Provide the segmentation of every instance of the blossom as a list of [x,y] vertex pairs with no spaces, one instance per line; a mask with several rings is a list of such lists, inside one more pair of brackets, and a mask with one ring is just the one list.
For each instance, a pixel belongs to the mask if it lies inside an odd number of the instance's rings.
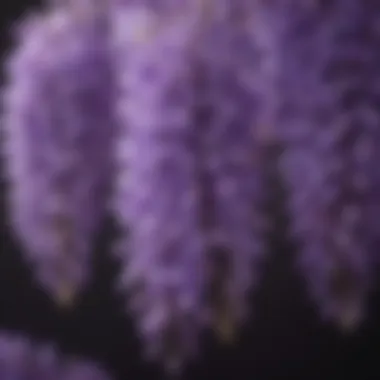
[[282,35],[283,51],[283,99],[278,125],[286,149],[282,159],[283,172],[290,192],[289,211],[292,218],[293,231],[300,244],[300,265],[308,283],[310,291],[324,318],[333,321],[343,328],[354,328],[365,316],[365,303],[371,282],[372,272],[373,241],[374,237],[368,215],[370,209],[378,203],[375,196],[377,178],[372,168],[377,137],[378,112],[373,101],[376,91],[370,81],[376,81],[376,52],[380,40],[376,30],[369,31],[368,27],[375,24],[378,16],[363,3],[352,1],[343,3],[339,1],[329,7],[294,5]]
[[3,331],[0,337],[0,377],[11,380],[15,379],[32,380],[42,379],[47,380],[59,379],[66,380],[110,380],[110,376],[96,364],[85,361],[64,356],[58,352],[54,345],[50,344],[37,344],[25,336],[8,333]]
[[101,223],[105,211],[113,165],[111,154],[116,122],[113,111],[113,92],[110,47],[102,24],[94,17],[84,18],[73,9],[62,7],[55,7],[23,21],[18,29],[18,46],[8,59],[7,85],[4,91],[5,103],[4,111],[5,147],[10,186],[10,204],[12,224],[25,249],[26,257],[32,264],[37,280],[49,294],[60,302],[70,302],[75,294],[86,285],[90,272],[90,256],[92,240]]

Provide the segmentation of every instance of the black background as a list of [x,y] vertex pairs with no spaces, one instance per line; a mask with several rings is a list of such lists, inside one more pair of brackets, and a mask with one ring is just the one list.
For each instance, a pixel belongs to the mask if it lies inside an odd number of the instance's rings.
[[[293,266],[296,250],[286,239],[286,219],[283,214],[284,195],[279,184],[273,183],[273,200],[270,206],[275,226],[274,231],[270,232],[270,251],[263,270],[264,274],[262,283],[252,300],[252,319],[243,331],[239,346],[232,348],[222,348],[206,331],[200,360],[185,372],[184,379],[256,379],[260,380],[279,379],[335,379],[348,376],[361,380],[380,379],[380,292],[375,291],[371,300],[368,320],[356,334],[344,336],[330,326],[320,323],[312,303],[307,296],[304,283]],[[0,194],[0,329],[27,335],[39,342],[56,342],[64,353],[77,355],[98,361],[105,366],[116,379],[156,379],[164,377],[159,369],[145,363],[140,356],[140,346],[133,328],[133,320],[124,312],[125,303],[113,290],[113,280],[119,269],[110,252],[116,233],[111,219],[107,221],[95,244],[94,257],[94,280],[73,311],[59,310],[35,284],[30,271],[22,259],[22,250],[13,236],[7,220],[6,197],[7,186],[2,174]],[[3,60],[11,46],[9,26],[30,6],[40,5],[41,1],[20,1],[1,4],[1,44]]]

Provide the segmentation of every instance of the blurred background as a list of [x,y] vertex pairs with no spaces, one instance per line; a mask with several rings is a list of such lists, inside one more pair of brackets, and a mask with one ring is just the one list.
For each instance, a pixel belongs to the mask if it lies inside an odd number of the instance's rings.
[[[321,323],[311,301],[306,293],[304,281],[295,268],[296,246],[287,239],[287,221],[284,208],[285,194],[278,177],[276,160],[281,153],[281,147],[273,147],[267,170],[273,184],[271,200],[267,206],[273,217],[273,225],[268,234],[270,244],[261,285],[252,297],[252,318],[243,331],[239,344],[229,348],[218,345],[211,333],[205,332],[199,360],[185,371],[184,379],[218,379],[260,380],[283,379],[327,380],[350,375],[359,380],[380,380],[380,280],[374,291],[369,304],[368,319],[359,330],[349,335],[343,335],[331,326]],[[153,380],[165,378],[160,369],[144,362],[140,355],[140,346],[133,327],[133,321],[125,312],[125,301],[113,291],[114,276],[118,273],[118,266],[111,254],[113,242],[117,232],[112,219],[107,220],[94,245],[94,278],[88,290],[72,310],[63,310],[56,307],[36,284],[29,269],[22,258],[22,250],[14,236],[8,222],[6,199],[7,185],[4,173],[4,161],[1,157],[0,167],[0,329],[25,334],[40,342],[54,341],[64,353],[77,355],[98,361],[106,367],[116,380],[148,378]],[[30,7],[41,6],[42,1],[11,1],[0,5],[1,25],[1,51],[3,60],[11,46],[10,27]],[[2,69],[1,84],[5,80]]]

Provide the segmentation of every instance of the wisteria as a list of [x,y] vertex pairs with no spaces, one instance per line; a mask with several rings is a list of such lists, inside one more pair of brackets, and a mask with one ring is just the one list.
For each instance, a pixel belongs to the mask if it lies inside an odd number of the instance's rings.
[[189,50],[192,36],[190,18],[169,18],[165,23],[148,7],[135,8],[134,17],[127,20],[144,22],[136,23],[126,34],[124,47],[127,60],[120,73],[121,87],[121,96],[118,103],[123,130],[118,142],[119,164],[120,169],[117,188],[118,198],[116,206],[121,224],[129,229],[129,235],[124,247],[120,247],[124,271],[122,280],[129,290],[136,289],[130,302],[138,317],[138,324],[151,355],[156,356],[162,355],[170,368],[176,368],[185,357],[195,353],[197,336],[199,328],[201,293],[203,277],[202,266],[203,239],[197,226],[199,209],[196,176],[196,132],[191,123],[191,107],[195,97],[192,91]]
[[[380,229],[377,220],[380,209],[378,102],[380,51],[380,5],[362,0],[307,1],[215,0],[149,0],[67,1],[52,1],[47,10],[24,19],[17,29],[17,46],[8,60],[2,124],[5,132],[5,148],[10,187],[9,193],[11,222],[39,283],[57,302],[67,304],[88,284],[91,271],[91,250],[109,205],[122,234],[112,252],[119,258],[120,276],[116,283],[149,357],[161,361],[173,374],[199,353],[201,329],[211,327],[222,342],[232,342],[250,314],[249,294],[259,286],[264,258],[269,255],[265,231],[271,217],[263,208],[271,189],[265,173],[270,144],[279,142],[285,150],[278,164],[289,194],[287,206],[293,238],[298,242],[298,264],[321,315],[346,329],[356,326],[363,319],[373,276],[373,264],[380,246]],[[0,338],[0,378],[20,378],[27,369],[32,379],[53,377],[70,380],[98,379],[93,367],[81,363],[61,364],[51,349],[35,351],[27,341]]]
[[208,7],[206,14],[202,14],[203,28],[197,45],[197,91],[196,126],[200,143],[200,168],[203,175],[201,179],[202,190],[205,201],[203,205],[203,231],[206,235],[208,248],[206,259],[209,270],[206,309],[212,324],[219,336],[224,340],[232,340],[236,330],[249,314],[247,297],[253,285],[258,282],[260,275],[260,259],[265,249],[263,239],[263,217],[261,207],[263,200],[263,175],[260,164],[263,150],[259,143],[261,114],[263,109],[257,85],[260,72],[260,52],[251,36],[251,26],[253,22],[249,7],[242,2],[227,2]]
[[57,7],[24,19],[18,29],[19,45],[8,60],[8,84],[4,92],[5,100],[4,124],[8,167],[11,188],[10,197],[11,214],[16,233],[22,239],[28,259],[32,264],[38,280],[47,292],[60,302],[67,303],[87,284],[90,272],[90,255],[92,240],[103,217],[112,170],[111,150],[116,125],[113,110],[112,76],[105,21],[94,12],[85,14],[84,3],[78,2],[78,13],[72,13],[68,7]]
[[121,36],[117,43],[121,61],[119,77],[122,95],[118,105],[124,130],[118,144],[120,169],[117,208],[120,221],[130,233],[126,243],[118,246],[124,269],[122,288],[138,289],[132,297],[131,308],[138,309],[139,323],[151,347],[171,343],[173,352],[179,357],[185,345],[194,344],[202,313],[223,340],[231,340],[236,329],[248,315],[247,300],[251,284],[258,281],[260,269],[257,263],[263,252],[260,205],[263,198],[258,137],[259,108],[258,95],[251,82],[245,82],[249,75],[258,76],[259,53],[250,39],[249,18],[245,21],[244,8],[215,7],[190,9],[186,14],[180,6],[177,13],[156,11],[148,7],[127,7],[127,17],[119,16]]
[[371,172],[371,161],[375,147],[378,119],[375,100],[377,90],[373,84],[378,80],[376,71],[379,34],[374,28],[379,19],[379,12],[355,1],[335,2],[329,5],[293,5],[284,16],[290,16],[281,38],[284,47],[282,80],[283,101],[278,124],[281,134],[284,138],[286,150],[283,157],[283,172],[290,186],[290,209],[295,235],[300,240],[301,258],[300,263],[312,293],[324,317],[334,321],[344,328],[351,328],[362,320],[371,277],[373,250],[372,221],[368,221],[368,211],[378,203],[375,186],[375,173]]
[[2,332],[0,336],[0,379],[14,380],[18,379],[29,380],[110,380],[110,376],[101,368],[96,364],[73,358],[66,357],[58,352],[54,345],[50,344],[38,344],[24,336],[5,332]]

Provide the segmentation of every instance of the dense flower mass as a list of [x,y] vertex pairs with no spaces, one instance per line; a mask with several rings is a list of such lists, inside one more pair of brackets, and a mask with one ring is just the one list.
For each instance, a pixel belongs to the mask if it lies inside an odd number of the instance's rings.
[[[208,249],[206,258],[209,269],[208,283],[211,288],[207,289],[206,310],[217,333],[223,339],[231,339],[236,329],[247,316],[247,296],[252,284],[258,282],[260,270],[260,258],[263,252],[262,218],[260,206],[263,200],[263,177],[260,164],[262,157],[259,141],[262,104],[259,90],[253,85],[258,82],[260,56],[259,51],[251,37],[252,18],[250,13],[245,13],[249,7],[230,5],[231,9],[216,6],[200,16],[203,23],[201,32],[196,48],[196,70],[197,88],[194,126],[198,130],[200,167],[204,179],[201,179],[203,194],[208,194],[203,205],[203,232],[206,236]],[[217,17],[220,10],[225,10],[221,17]]]
[[[282,35],[283,55],[282,107],[279,117],[278,127],[285,143],[286,151],[283,157],[282,168],[290,190],[290,212],[293,218],[294,233],[301,243],[301,266],[309,283],[311,292],[325,317],[334,321],[344,328],[354,326],[362,319],[371,277],[374,237],[372,224],[367,215],[378,203],[376,176],[371,170],[377,137],[378,112],[376,106],[377,60],[380,36],[376,26],[379,20],[379,11],[356,1],[336,1],[328,6],[314,5],[307,6],[294,5],[288,9],[288,20]],[[297,76],[297,82],[290,82]]]
[[250,75],[256,75],[258,57],[249,33],[249,19],[244,21],[244,14],[225,12],[219,20],[216,6],[205,14],[197,8],[188,14],[180,7],[177,13],[157,11],[142,6],[127,9],[127,17],[119,17],[119,22],[129,26],[116,27],[121,34],[117,39],[117,47],[122,64],[118,64],[121,92],[118,104],[123,132],[118,142],[119,175],[117,201],[119,219],[124,228],[129,228],[129,236],[121,253],[124,270],[122,281],[127,288],[138,289],[132,299],[132,307],[138,312],[141,328],[151,347],[160,347],[159,354],[180,356],[192,351],[203,313],[222,339],[230,339],[247,314],[247,295],[253,278],[256,283],[259,270],[256,264],[262,252],[259,205],[262,199],[262,183],[257,142],[258,106],[256,90],[244,80]]
[[24,20],[19,28],[19,45],[8,62],[8,86],[5,93],[5,111],[4,122],[8,167],[11,189],[11,213],[16,233],[21,237],[38,280],[49,293],[60,302],[69,301],[87,282],[90,270],[89,256],[92,239],[103,216],[112,166],[111,151],[115,125],[113,113],[112,75],[109,65],[109,49],[103,23],[94,18],[75,16],[63,7]]
[[[376,161],[380,156],[378,73],[380,42],[380,2],[357,0],[305,1],[218,0],[111,0],[100,4],[87,0],[52,6],[50,11],[22,22],[18,47],[8,62],[9,85],[5,90],[5,126],[12,222],[40,282],[55,299],[67,301],[86,284],[90,270],[91,243],[103,217],[108,197],[112,199],[113,211],[123,234],[116,249],[121,265],[119,287],[127,301],[149,357],[162,360],[168,369],[177,370],[198,352],[198,338],[202,327],[212,327],[220,339],[230,342],[249,313],[248,293],[260,280],[262,257],[266,253],[265,228],[269,218],[262,207],[270,189],[266,177],[267,149],[274,140],[285,148],[279,164],[289,194],[288,205],[293,236],[299,243],[299,263],[313,297],[323,316],[343,327],[354,327],[364,316],[366,297],[371,285],[373,259],[380,246],[379,202],[380,176]],[[87,378],[74,367],[68,380]],[[0,370],[2,353],[10,352],[3,344],[0,349]],[[24,348],[16,348],[15,357],[24,353]]]
[[95,364],[88,362],[63,356],[51,345],[38,345],[25,337],[2,332],[0,336],[0,379],[15,380],[21,379],[26,380],[111,380],[107,373]]
[[199,212],[195,154],[196,132],[191,123],[191,107],[194,100],[191,83],[190,60],[191,25],[188,18],[167,20],[167,24],[163,23],[156,14],[147,8],[140,7],[134,16],[144,21],[134,26],[126,36],[125,44],[127,60],[121,71],[121,96],[118,103],[123,131],[118,143],[119,163],[120,170],[117,189],[117,206],[119,219],[124,228],[129,228],[129,236],[121,253],[124,273],[122,281],[131,289],[138,289],[132,297],[131,306],[139,315],[138,324],[143,336],[147,341],[147,347],[154,356],[163,354],[170,367],[176,367],[184,356],[194,353],[199,326],[200,295],[203,280],[202,267],[203,239],[197,226]]

